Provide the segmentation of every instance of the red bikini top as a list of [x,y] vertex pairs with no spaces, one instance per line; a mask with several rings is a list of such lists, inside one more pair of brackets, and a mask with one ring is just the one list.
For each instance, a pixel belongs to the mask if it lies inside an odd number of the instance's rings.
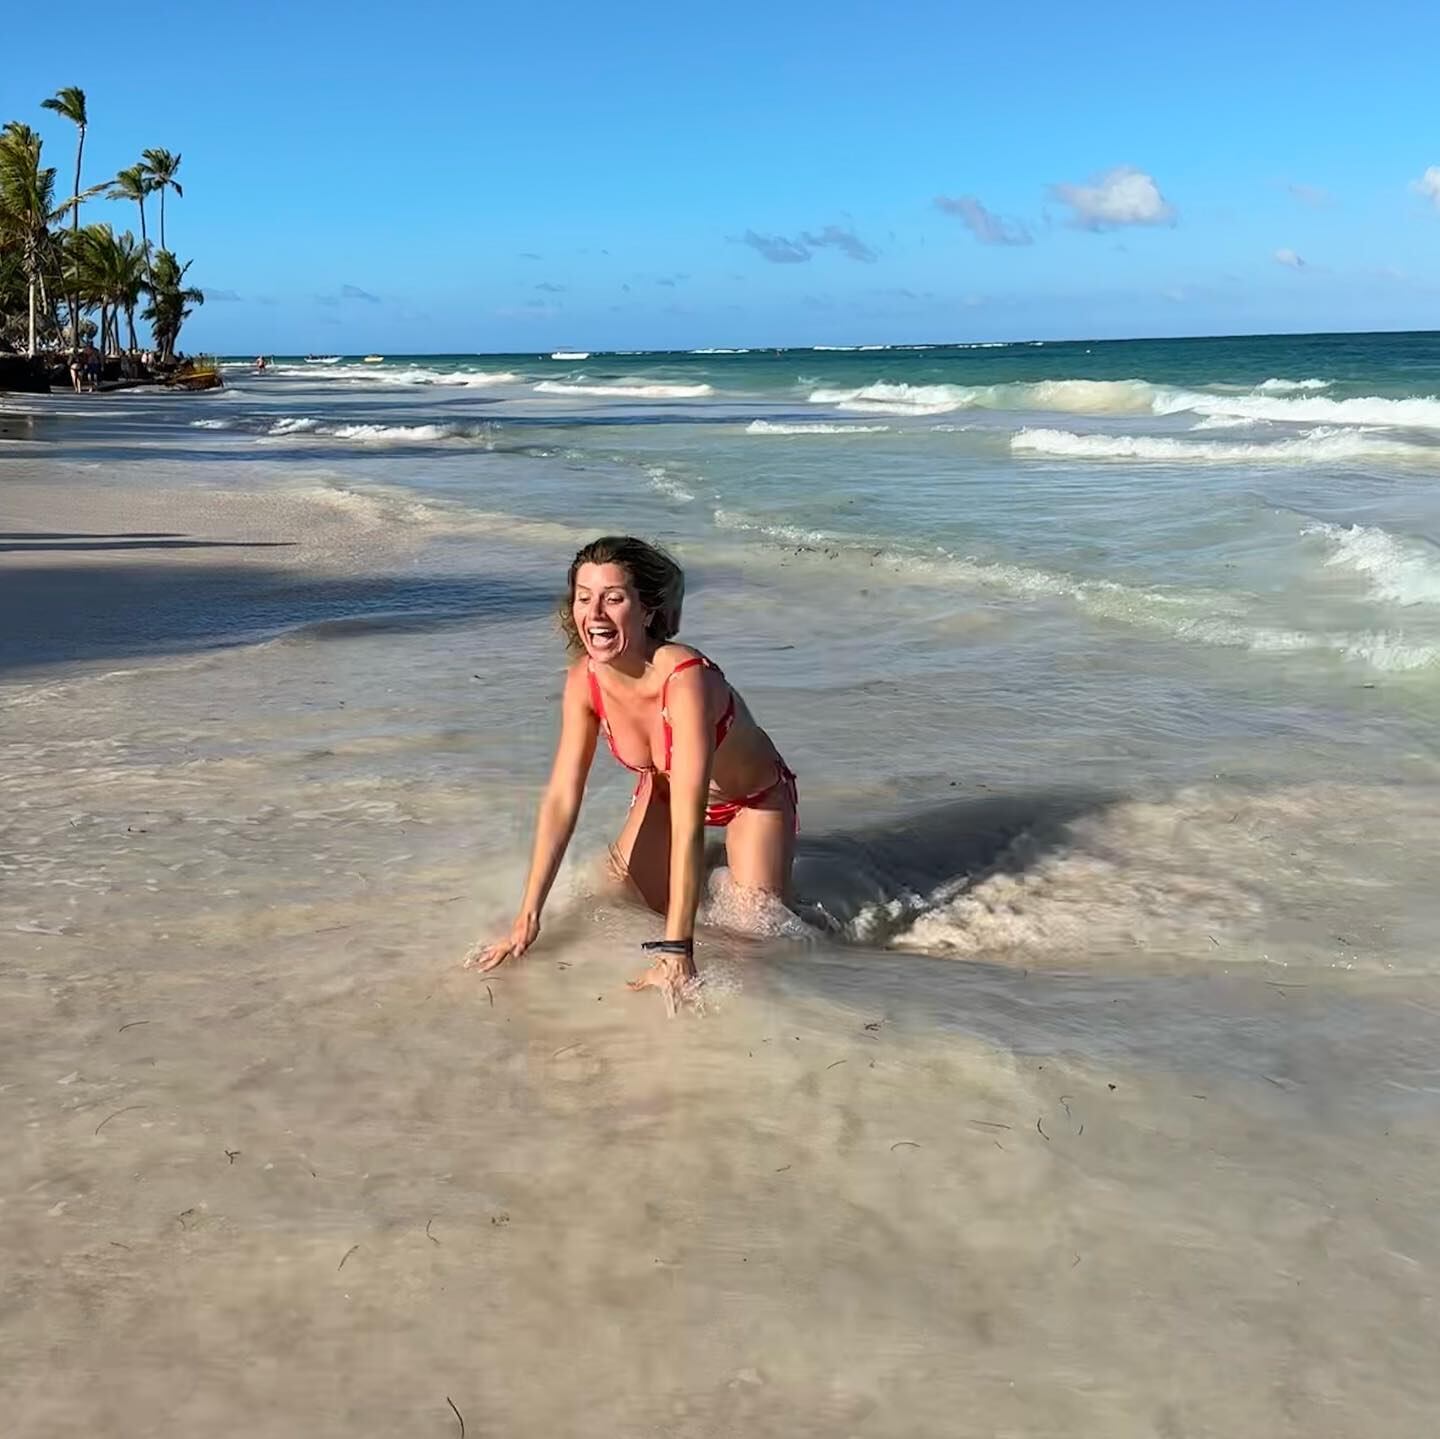
[[[664,741],[664,766],[657,773],[668,774],[671,768],[673,736],[668,709],[668,686],[674,676],[697,665],[714,671],[723,678],[723,674],[715,664],[706,657],[697,655],[683,660],[671,670],[663,682],[660,696]],[[612,755],[624,767],[640,774],[657,772],[653,765],[635,766],[626,761],[619,753],[605,713],[601,691],[592,661],[586,665],[592,704]],[[716,726],[716,748],[724,741],[735,719],[736,707],[734,692],[730,690],[727,706]]]

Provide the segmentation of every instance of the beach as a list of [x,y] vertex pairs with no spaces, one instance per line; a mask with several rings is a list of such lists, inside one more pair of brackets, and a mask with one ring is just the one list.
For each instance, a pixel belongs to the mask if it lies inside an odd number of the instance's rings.
[[[0,1393],[17,1435],[635,1435],[1416,1436],[1434,1414],[1440,1005],[1436,703],[1440,673],[1440,341],[1429,335],[611,356],[473,356],[228,368],[220,393],[0,396],[0,703],[7,749],[0,905],[0,1213],[5,1246]],[[551,753],[565,656],[552,615],[570,554],[598,532],[638,532],[672,548],[690,580],[681,638],[715,657],[801,777],[795,909],[742,915],[718,870],[701,917],[699,1006],[675,1019],[624,986],[657,922],[609,895],[595,876],[626,807],[630,778],[602,752],[539,945],[520,963],[483,976],[459,968],[468,947],[508,926]]]

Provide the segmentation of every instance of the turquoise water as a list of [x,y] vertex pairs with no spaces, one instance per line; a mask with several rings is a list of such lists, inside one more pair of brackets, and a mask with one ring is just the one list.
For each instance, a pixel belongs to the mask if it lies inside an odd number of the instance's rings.
[[476,451],[485,451],[484,508],[587,527],[623,525],[684,543],[741,552],[754,564],[790,545],[883,563],[894,576],[994,602],[1071,609],[1074,623],[1266,655],[1292,672],[1432,676],[1440,659],[1440,560],[1435,487],[1440,470],[1440,336],[1412,335],[1270,337],[936,348],[593,355],[582,361],[535,356],[412,356],[320,366],[281,358],[272,374],[252,377],[238,364],[213,426],[247,432],[253,445],[292,444],[294,457],[336,452],[358,474],[469,503],[477,497]]

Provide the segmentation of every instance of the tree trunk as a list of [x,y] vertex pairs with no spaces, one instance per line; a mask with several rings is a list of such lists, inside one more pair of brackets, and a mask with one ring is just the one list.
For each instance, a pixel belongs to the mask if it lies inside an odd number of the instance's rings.
[[37,353],[36,333],[37,289],[35,276],[32,269],[28,285],[28,356],[33,359]]
[[143,201],[143,197],[138,200],[142,235],[142,249],[145,259],[147,278],[151,288],[153,299],[153,267],[151,262]]
[[78,352],[80,331],[78,234],[79,228],[80,193],[83,152],[85,137],[85,125],[78,126],[79,133],[74,191],[75,202],[72,212],[72,236],[76,242],[72,251],[72,271],[74,286],[69,297],[72,320],[72,352]]
[[165,192],[166,188],[163,184],[160,189],[160,250],[166,249],[165,230],[165,203],[166,197]]
[[137,339],[134,324],[134,305],[126,305],[126,317],[130,343],[130,350],[134,352],[138,351]]

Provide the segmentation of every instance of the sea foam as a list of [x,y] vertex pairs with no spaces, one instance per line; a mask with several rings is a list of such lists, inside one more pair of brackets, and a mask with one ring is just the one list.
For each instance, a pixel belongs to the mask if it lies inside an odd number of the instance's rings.
[[684,385],[655,383],[580,384],[546,380],[538,383],[532,388],[538,393],[606,398],[648,398],[661,399],[700,398],[714,394],[713,387],[707,384]]
[[937,548],[923,552],[870,539],[779,523],[732,510],[716,509],[713,518],[718,529],[751,533],[818,563],[840,561],[890,571],[914,583],[985,590],[1022,601],[1059,600],[1073,605],[1094,619],[1150,631],[1185,643],[1274,655],[1327,654],[1389,673],[1440,667],[1440,645],[1419,642],[1395,632],[1306,630],[1275,624],[1246,597],[1214,590],[1162,588],[1069,574],[1064,571],[964,555]]
[[1011,450],[1018,454],[1109,461],[1129,460],[1158,463],[1262,463],[1349,462],[1381,459],[1440,465],[1440,447],[1418,445],[1350,429],[1321,426],[1299,436],[1271,441],[1237,442],[1195,440],[1165,436],[1085,433],[1045,428],[1024,428],[1010,438]]
[[985,385],[917,384],[883,381],[852,388],[816,388],[808,394],[809,403],[829,405],[851,412],[919,416],[968,409],[1031,411],[1102,415],[1147,414],[1161,417],[1189,413],[1216,421],[1257,422],[1440,429],[1440,398],[1361,396],[1340,400],[1318,393],[1331,383],[1320,379],[1270,379],[1245,392],[1208,391],[1158,384],[1141,379],[1097,380],[1075,378]]
[[484,425],[442,424],[388,425],[369,423],[336,424],[311,417],[298,416],[284,418],[274,422],[261,438],[269,439],[299,436],[315,436],[369,444],[418,444],[454,441],[489,443],[492,432]]
[[786,436],[881,433],[890,433],[893,427],[886,425],[873,425],[857,423],[831,423],[825,422],[803,423],[783,423],[757,419],[746,426],[746,433],[753,435]]
[[1425,542],[1408,540],[1383,529],[1358,525],[1344,526],[1317,522],[1305,528],[1303,534],[1323,539],[1330,548],[1326,566],[1348,568],[1369,580],[1371,593],[1377,598],[1407,606],[1440,604],[1440,548]]

